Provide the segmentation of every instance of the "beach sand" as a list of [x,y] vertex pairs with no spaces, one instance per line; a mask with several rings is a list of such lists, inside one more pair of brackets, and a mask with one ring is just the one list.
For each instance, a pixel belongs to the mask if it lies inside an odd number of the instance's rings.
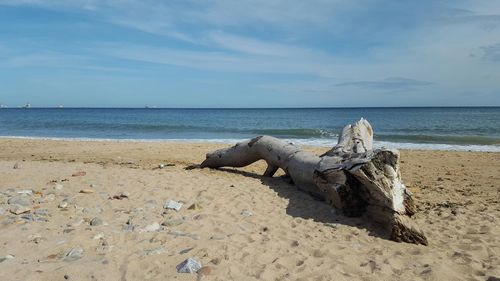
[[[263,178],[264,164],[258,163],[242,169],[209,170],[184,170],[187,165],[201,162],[208,151],[227,146],[223,144],[166,142],[158,143],[50,141],[46,140],[0,139],[0,280],[486,280],[491,277],[500,277],[500,153],[424,151],[401,151],[403,180],[414,194],[419,210],[414,218],[428,236],[429,247],[390,241],[381,226],[362,218],[347,218],[337,214],[329,205],[315,200],[280,178]],[[202,274],[177,273],[176,266],[189,257],[197,258],[205,267]],[[166,210],[162,207],[169,200],[184,202],[180,211]],[[16,215],[11,212],[22,212],[24,207],[12,203],[24,204],[28,212]],[[318,153],[324,152],[327,148],[307,148]]]

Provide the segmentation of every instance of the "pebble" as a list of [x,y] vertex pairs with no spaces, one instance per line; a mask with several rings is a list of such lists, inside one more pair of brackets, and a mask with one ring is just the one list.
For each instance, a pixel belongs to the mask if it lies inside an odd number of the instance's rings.
[[62,190],[63,189],[63,185],[61,184],[55,184],[54,189],[57,190]]
[[170,226],[168,227],[176,226],[180,225],[184,223],[184,220],[180,219],[170,219],[165,221],[161,224],[164,226]]
[[103,223],[102,219],[98,218],[99,217],[95,217],[91,220],[90,220],[89,224],[92,226],[99,226],[103,224]]
[[187,208],[189,209],[187,210],[201,210],[202,208],[200,204],[195,203],[193,204]]
[[104,238],[104,236],[105,236],[103,232],[98,232],[100,233],[95,234],[93,237],[94,240],[98,240]]
[[25,189],[27,190],[21,190],[17,191],[18,194],[25,195],[33,195],[33,190],[29,189]]
[[72,173],[72,177],[74,177],[85,176],[86,174],[86,172],[84,171],[81,171],[77,172],[73,174]]
[[188,258],[178,265],[177,266],[176,268],[178,273],[195,273],[202,268],[202,263],[194,258]]
[[15,257],[11,255],[7,255],[3,257],[0,257],[0,263],[1,263],[7,260],[14,259]]
[[66,209],[68,206],[68,202],[65,201],[61,202],[58,206],[58,208]]
[[82,258],[83,256],[84,251],[83,249],[79,247],[74,247],[76,248],[73,248],[65,254],[63,260],[71,262],[71,261],[75,261]]
[[251,211],[247,210],[243,210],[241,213],[242,216],[248,217],[253,216],[253,213]]
[[164,253],[166,251],[166,247],[164,246],[160,246],[155,248],[150,249],[146,249],[145,252],[146,255],[155,255]]
[[28,197],[25,195],[17,195],[19,196],[15,196],[9,199],[8,200],[8,204],[13,205],[28,206],[29,206],[32,204]]
[[155,208],[157,203],[156,201],[151,199],[152,200],[147,200],[145,203],[145,207],[149,209],[153,209]]
[[129,198],[129,195],[131,195],[127,192],[122,192],[118,194],[113,196],[111,199],[116,199],[120,200],[122,199]]
[[161,227],[159,223],[155,222],[153,223],[149,225],[148,225],[141,230],[144,232],[152,232],[160,230]]
[[204,276],[210,275],[212,271],[212,268],[209,266],[204,266],[200,268],[197,272],[199,275]]
[[19,165],[20,164],[16,163],[13,165],[13,169],[19,169]]
[[182,208],[183,204],[182,203],[171,200],[167,202],[164,206],[165,209],[172,209],[178,211]]
[[17,215],[29,212],[31,211],[31,208],[23,206],[17,205],[13,205],[15,206],[11,207],[9,211],[12,213]]
[[84,189],[80,190],[80,193],[89,194],[90,193],[94,193],[94,190],[90,189]]

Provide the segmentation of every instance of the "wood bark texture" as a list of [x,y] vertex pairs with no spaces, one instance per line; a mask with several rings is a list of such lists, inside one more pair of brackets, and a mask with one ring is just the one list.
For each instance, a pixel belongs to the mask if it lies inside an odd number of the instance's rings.
[[231,147],[208,153],[205,160],[200,164],[200,168],[243,167],[260,160],[267,161],[267,167],[263,176],[272,177],[278,169],[282,168],[298,188],[324,200],[347,216],[357,216],[366,215],[388,227],[391,234],[390,238],[395,241],[427,245],[427,239],[423,232],[410,218],[415,212],[415,205],[410,192],[402,183],[399,163],[400,157],[398,150],[384,148],[373,150],[373,131],[369,122],[363,118],[354,124],[347,125],[342,131],[337,144],[331,149],[320,156],[302,150],[292,143],[269,136],[259,136],[247,141],[241,142]]

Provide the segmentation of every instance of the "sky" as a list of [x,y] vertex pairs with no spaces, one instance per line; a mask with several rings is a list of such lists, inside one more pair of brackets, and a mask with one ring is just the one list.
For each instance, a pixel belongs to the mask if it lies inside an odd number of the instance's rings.
[[15,107],[30,102],[32,106],[47,107],[62,105],[66,107],[142,107],[146,106],[169,107],[355,107],[380,106],[500,106],[500,0],[399,0],[359,0],[253,0],[176,0],[166,1],[142,0],[0,0],[0,104]]

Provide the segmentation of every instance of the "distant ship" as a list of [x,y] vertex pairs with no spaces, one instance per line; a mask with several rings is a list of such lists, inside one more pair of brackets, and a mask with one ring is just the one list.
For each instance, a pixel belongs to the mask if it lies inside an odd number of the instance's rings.
[[29,102],[27,103],[22,107],[25,108],[31,108],[31,104]]

